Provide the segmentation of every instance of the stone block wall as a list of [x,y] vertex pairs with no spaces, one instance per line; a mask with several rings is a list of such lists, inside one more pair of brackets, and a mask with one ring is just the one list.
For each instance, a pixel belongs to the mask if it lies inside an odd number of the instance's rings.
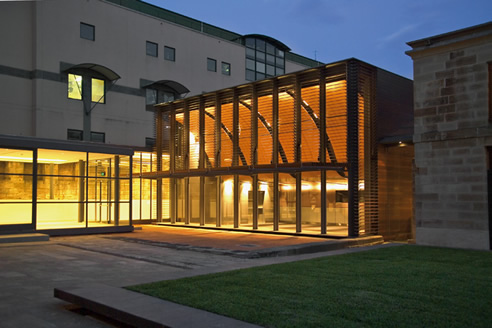
[[448,38],[442,45],[438,43],[408,52],[414,59],[415,168],[415,203],[416,241],[419,244],[480,249],[490,249],[490,238],[487,171],[488,147],[492,146],[492,130],[489,118],[489,99],[490,85],[489,66],[492,59],[492,36],[476,38],[471,34],[468,39],[461,34],[456,42]]

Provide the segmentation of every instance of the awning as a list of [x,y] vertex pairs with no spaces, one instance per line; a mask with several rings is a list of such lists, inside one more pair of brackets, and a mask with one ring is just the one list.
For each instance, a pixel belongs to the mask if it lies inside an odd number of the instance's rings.
[[113,81],[117,80],[121,77],[120,76],[110,69],[104,66],[96,64],[90,63],[85,63],[81,64],[73,65],[63,71],[68,72],[77,72],[84,71],[84,70],[93,72],[97,73],[94,75],[102,75],[105,79],[109,81]]
[[188,93],[191,91],[185,87],[185,86],[178,82],[170,80],[161,80],[159,81],[146,83],[142,85],[142,88],[149,88],[161,90],[166,91],[170,89],[171,90],[178,94],[183,94]]

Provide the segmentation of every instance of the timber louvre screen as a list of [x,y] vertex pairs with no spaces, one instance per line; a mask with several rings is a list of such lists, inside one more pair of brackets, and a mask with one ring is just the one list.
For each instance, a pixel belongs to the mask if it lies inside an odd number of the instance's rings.
[[[188,225],[194,203],[200,208],[194,223],[198,225],[311,234],[326,234],[336,236],[354,236],[377,233],[377,154],[375,140],[375,68],[354,59],[296,73],[257,82],[156,106],[158,122],[165,115],[169,117],[170,130],[174,144],[167,153],[170,161],[169,169],[155,173],[153,178],[171,180],[170,198],[163,199],[161,214],[162,221],[176,222],[178,199],[173,181],[183,181],[186,219],[181,221]],[[157,122],[157,153],[163,155],[164,124]],[[193,196],[200,199],[191,199],[190,178],[197,183],[201,184],[193,187]],[[225,198],[228,188],[232,196],[228,202]],[[173,209],[169,215],[162,213],[165,208]],[[226,219],[227,213],[234,217],[233,221]],[[210,200],[214,204],[206,205],[205,199]],[[216,196],[209,198],[210,191]],[[162,160],[166,156],[156,156]]]

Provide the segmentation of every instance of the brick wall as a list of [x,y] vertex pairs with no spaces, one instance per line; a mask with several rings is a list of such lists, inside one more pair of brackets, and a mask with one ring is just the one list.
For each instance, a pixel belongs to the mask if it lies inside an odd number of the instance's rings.
[[488,62],[492,60],[492,43],[490,39],[467,43],[459,42],[453,45],[448,44],[441,49],[428,50],[420,56],[410,54],[414,58],[415,144],[415,202],[416,242],[422,244],[483,249],[490,249],[489,240],[489,227],[486,147],[492,145],[492,131],[489,121],[489,85]]

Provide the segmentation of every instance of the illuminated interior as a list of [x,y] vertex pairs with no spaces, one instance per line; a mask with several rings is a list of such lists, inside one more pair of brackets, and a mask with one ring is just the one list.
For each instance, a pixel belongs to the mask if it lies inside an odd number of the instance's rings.
[[41,230],[111,226],[129,224],[130,158],[127,156],[59,150],[43,149],[28,150],[0,148],[0,225],[15,225],[26,224],[35,225],[35,230]]
[[73,74],[68,74],[68,98],[72,99],[81,100],[82,100],[82,76]]
[[[82,100],[82,83],[83,77],[80,75],[72,74],[68,73],[68,98],[78,100]],[[91,78],[91,101],[98,103],[105,103],[105,81],[100,79]]]
[[[359,91],[355,94],[356,106],[352,115],[348,113],[349,89],[344,65],[327,70],[326,80],[320,81],[318,69],[292,76],[274,78],[277,83],[275,89],[271,81],[263,81],[171,103],[158,105],[157,119],[169,122],[170,139],[176,142],[168,149],[156,146],[173,161],[168,168],[154,173],[155,178],[167,183],[169,197],[162,199],[161,217],[156,218],[159,222],[181,225],[209,226],[225,228],[312,234],[324,233],[336,236],[349,236],[350,214],[365,225],[364,219],[374,196],[364,189],[375,179],[370,169],[376,162],[366,159],[366,154],[371,148],[371,139],[365,137],[371,128],[370,78],[361,79]],[[356,189],[354,195],[360,193],[361,197],[349,201],[350,182]],[[350,141],[348,118],[352,116],[356,122]],[[356,226],[356,233],[370,231],[366,226]],[[350,172],[350,157],[354,163]]]
[[91,79],[92,87],[92,91],[91,98],[92,102],[105,103],[105,81],[100,79],[93,78]]

